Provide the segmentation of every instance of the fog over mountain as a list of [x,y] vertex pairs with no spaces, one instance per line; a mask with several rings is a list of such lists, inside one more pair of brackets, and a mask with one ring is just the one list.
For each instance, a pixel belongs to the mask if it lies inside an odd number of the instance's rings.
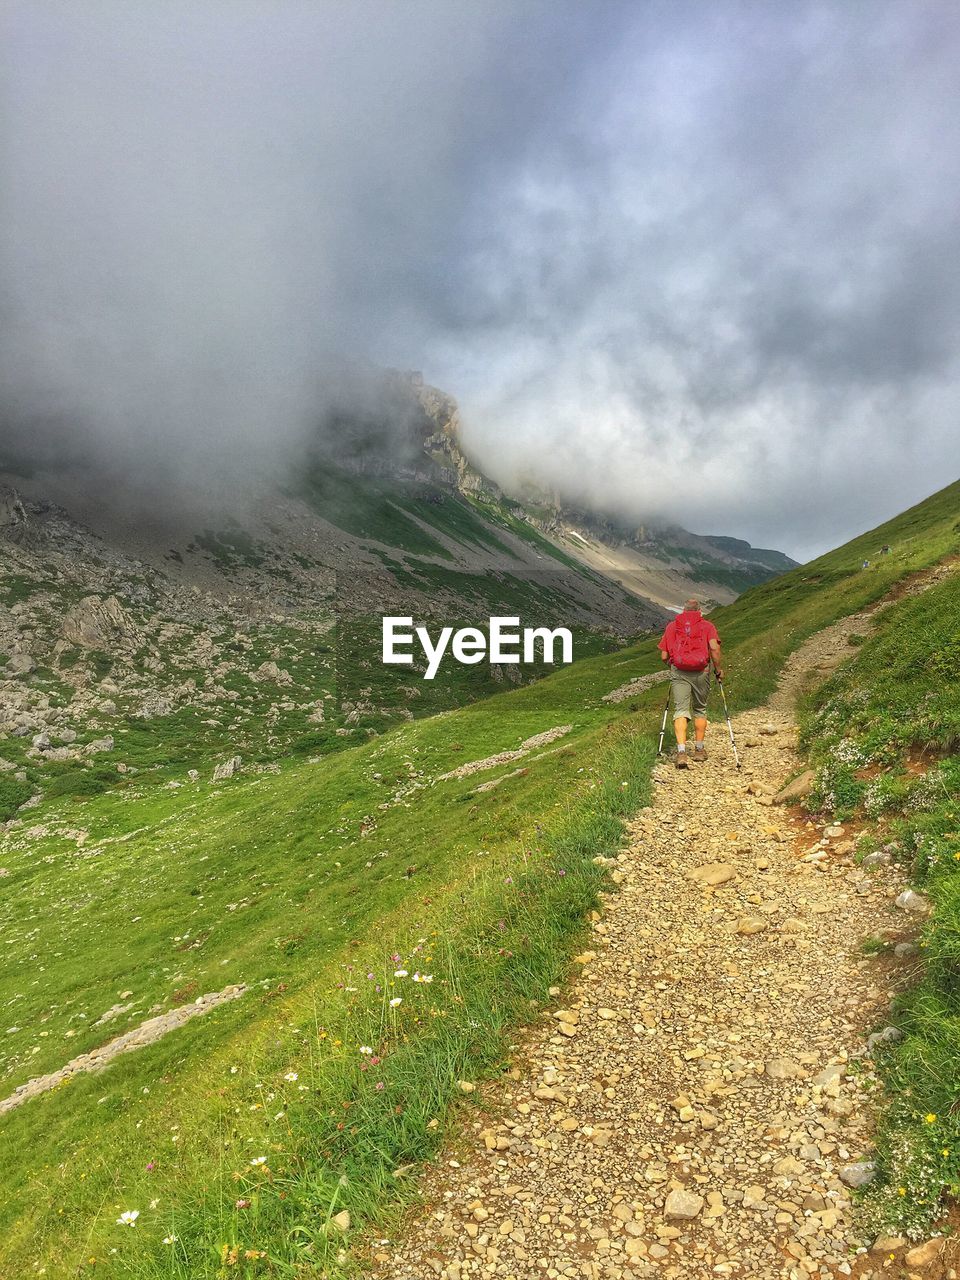
[[331,407],[354,395],[365,363],[419,369],[463,402],[465,443],[485,470],[508,486],[530,479],[571,499],[640,519],[656,516],[803,555],[837,542],[957,475],[960,165],[960,13],[938,1],[731,4],[545,0],[184,4],[6,2],[0,12],[0,447],[111,467],[115,480],[162,476],[169,487],[285,463]]

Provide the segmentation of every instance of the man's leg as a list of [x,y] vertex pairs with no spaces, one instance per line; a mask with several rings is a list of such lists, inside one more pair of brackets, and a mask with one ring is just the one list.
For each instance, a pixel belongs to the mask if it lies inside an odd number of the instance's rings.
[[705,748],[704,741],[708,723],[706,714],[709,691],[709,669],[699,674],[692,681],[693,708],[695,739],[695,758],[701,761],[705,759]]
[[672,684],[674,707],[674,728],[677,744],[677,752],[676,761],[677,767],[685,769],[687,765],[686,747],[688,724],[693,714],[691,702],[691,685],[685,673],[674,673]]

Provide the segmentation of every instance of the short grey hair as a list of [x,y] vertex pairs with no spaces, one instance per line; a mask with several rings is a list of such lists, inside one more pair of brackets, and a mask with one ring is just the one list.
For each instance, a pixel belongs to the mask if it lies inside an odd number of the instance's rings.
[[685,602],[685,609],[690,610],[699,610],[699,599],[691,597]]

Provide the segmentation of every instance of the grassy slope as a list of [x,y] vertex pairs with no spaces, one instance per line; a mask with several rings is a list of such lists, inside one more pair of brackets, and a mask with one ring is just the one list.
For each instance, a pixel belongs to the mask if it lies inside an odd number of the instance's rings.
[[[533,1015],[559,976],[602,877],[591,857],[616,847],[620,815],[643,802],[660,690],[612,707],[598,701],[602,692],[658,664],[649,640],[638,648],[592,658],[537,684],[403,728],[317,764],[294,761],[259,779],[99,795],[58,809],[64,825],[87,828],[96,857],[78,858],[74,841],[53,832],[40,844],[8,840],[2,934],[8,960],[0,991],[6,1014],[5,1090],[142,1019],[151,1009],[241,980],[252,985],[248,995],[116,1064],[103,1077],[83,1077],[3,1118],[6,1158],[0,1171],[2,1260],[9,1274],[28,1274],[40,1260],[52,1277],[92,1268],[112,1276],[210,1276],[226,1247],[225,1274],[320,1275],[340,1247],[327,1219],[346,1206],[357,1224],[399,1188],[389,1171],[432,1150],[460,1078],[495,1069],[504,1056],[503,1025]],[[957,549],[958,484],[862,539],[755,591],[716,615],[725,641],[731,699],[741,707],[765,698],[787,653],[817,628],[881,595],[893,581]],[[454,764],[515,746],[526,736],[566,722],[575,730],[547,755],[487,794],[472,794],[476,782],[512,771],[514,764],[459,781],[429,782]],[[89,1027],[125,990],[137,1007],[104,1028]],[[858,568],[884,541],[895,551],[869,571]],[[430,984],[392,977],[395,966],[432,975]],[[115,1225],[121,1209],[141,1209],[136,1229]]]
[[[876,830],[876,840],[864,842],[865,851],[885,842],[935,907],[921,938],[922,979],[899,1003],[895,1019],[904,1037],[879,1052],[879,1067],[889,1105],[882,1118],[878,1138],[880,1175],[865,1196],[868,1215],[877,1229],[904,1231],[915,1238],[927,1234],[942,1210],[942,1193],[960,1194],[960,1060],[956,1051],[960,1036],[960,754],[960,575],[955,574],[921,595],[904,599],[879,616],[876,628],[855,657],[808,700],[804,719],[806,740],[819,773],[815,799],[825,813],[867,820]],[[877,941],[881,950],[890,950],[896,938]]]

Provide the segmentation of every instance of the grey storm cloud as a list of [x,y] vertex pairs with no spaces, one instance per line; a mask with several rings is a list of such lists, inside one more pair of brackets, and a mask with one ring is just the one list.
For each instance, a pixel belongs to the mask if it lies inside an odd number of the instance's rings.
[[291,455],[341,389],[345,360],[419,368],[463,403],[466,445],[480,465],[509,486],[532,484],[636,520],[675,519],[701,532],[737,534],[802,555],[829,546],[957,477],[960,313],[960,13],[938,0],[747,3],[508,0],[329,3],[63,4],[9,1],[4,9],[0,142],[0,429],[66,459],[109,459],[117,470],[212,475]]

